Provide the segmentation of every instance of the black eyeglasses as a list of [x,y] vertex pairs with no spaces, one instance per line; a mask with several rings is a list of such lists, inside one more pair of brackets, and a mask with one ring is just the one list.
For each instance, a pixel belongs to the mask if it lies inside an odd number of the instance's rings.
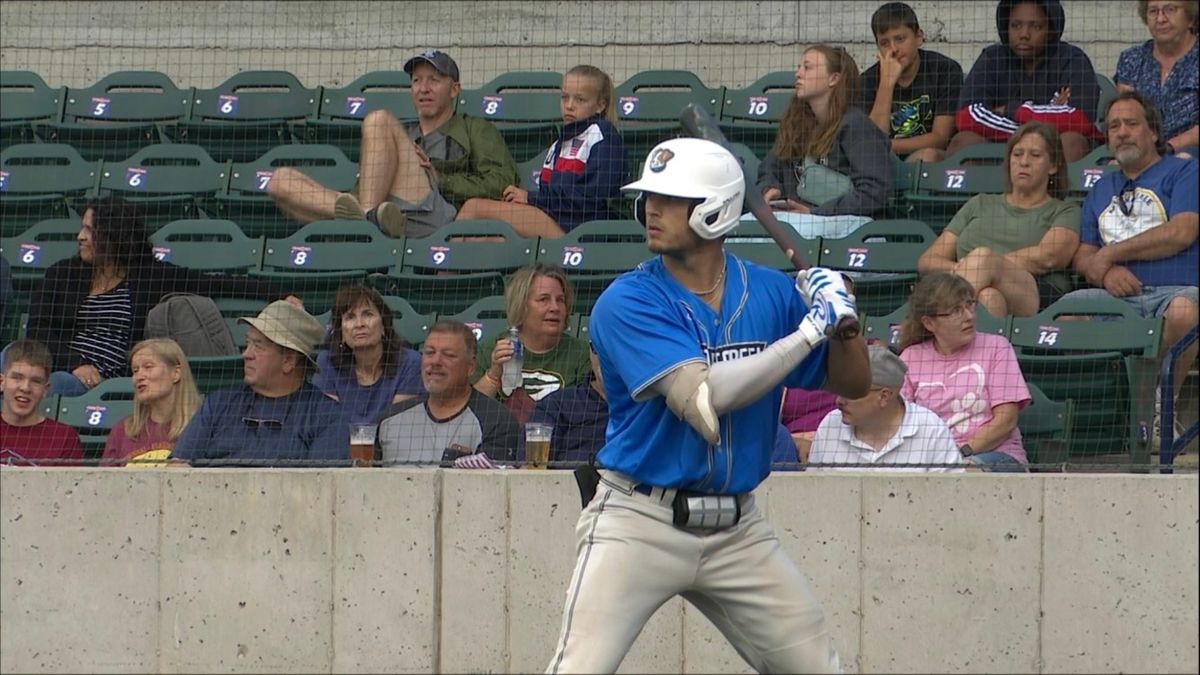
[[283,429],[283,423],[281,420],[269,419],[264,419],[248,417],[241,417],[242,422],[252,429],[257,429],[262,426],[269,430],[278,431]]
[[1121,211],[1125,217],[1132,217],[1133,213],[1133,208],[1136,196],[1136,187],[1131,179],[1127,178],[1124,185],[1118,195],[1118,204]]

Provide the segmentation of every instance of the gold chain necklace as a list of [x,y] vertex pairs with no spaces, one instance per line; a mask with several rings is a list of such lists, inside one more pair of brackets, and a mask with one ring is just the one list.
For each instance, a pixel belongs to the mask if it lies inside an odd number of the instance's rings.
[[689,288],[688,290],[699,296],[706,296],[715,293],[721,285],[725,276],[727,265],[727,261],[725,261],[715,283],[711,288],[705,291],[697,291]]

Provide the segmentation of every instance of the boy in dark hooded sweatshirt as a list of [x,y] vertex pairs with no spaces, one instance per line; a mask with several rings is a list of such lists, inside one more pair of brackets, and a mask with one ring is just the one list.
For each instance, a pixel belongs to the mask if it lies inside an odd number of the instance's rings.
[[1095,124],[1100,94],[1093,65],[1082,49],[1061,40],[1065,22],[1065,16],[1060,0],[1000,0],[996,12],[996,21],[1001,43],[985,47],[971,69],[962,88],[956,120],[957,133],[949,144],[948,155],[963,147],[982,142],[1005,142],[1021,124],[1035,119],[1053,126],[1060,132],[1067,162],[1075,161],[1086,155],[1101,135]]

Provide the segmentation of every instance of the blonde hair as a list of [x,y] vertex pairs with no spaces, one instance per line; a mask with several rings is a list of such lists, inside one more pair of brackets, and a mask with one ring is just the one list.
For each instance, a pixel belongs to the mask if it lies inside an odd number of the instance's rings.
[[[167,338],[154,338],[141,341],[134,345],[129,352],[130,362],[139,351],[148,350],[169,368],[179,367],[181,380],[172,386],[173,403],[170,415],[169,440],[173,441],[177,440],[200,406],[201,400],[185,355],[180,347],[174,340]],[[132,439],[139,437],[145,430],[150,418],[150,405],[140,401],[135,401],[133,412],[124,422],[126,434]]]
[[563,288],[566,307],[566,314],[564,318],[564,328],[571,315],[574,302],[574,290],[563,269],[557,266],[538,262],[518,269],[510,277],[504,291],[506,314],[509,325],[520,328],[526,318],[528,301],[534,280],[541,275],[558,281]]
[[910,346],[924,342],[933,336],[925,327],[922,320],[975,298],[974,287],[964,278],[950,272],[941,271],[929,274],[921,278],[915,286],[909,300],[909,312],[901,326],[900,347],[901,352]]
[[615,125],[617,121],[615,107],[614,85],[610,76],[602,70],[594,66],[582,64],[573,67],[566,72],[567,76],[573,75],[591,78],[596,87],[598,99],[604,103],[603,117]]
[[845,115],[851,106],[858,88],[859,72],[856,62],[844,48],[818,44],[808,48],[803,53],[818,52],[824,56],[829,74],[839,74],[840,78],[830,95],[827,122],[820,123],[807,100],[793,96],[780,122],[773,150],[779,158],[788,159],[811,157],[818,159],[827,156],[833,146]]

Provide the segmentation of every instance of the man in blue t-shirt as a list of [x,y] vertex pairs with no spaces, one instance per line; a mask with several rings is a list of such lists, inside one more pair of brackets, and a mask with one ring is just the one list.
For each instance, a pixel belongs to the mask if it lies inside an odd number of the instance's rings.
[[613,281],[597,301],[590,324],[611,414],[606,441],[597,458],[601,469],[597,487],[580,516],[577,564],[569,587],[562,632],[547,672],[613,672],[651,615],[674,594],[683,594],[727,636],[741,655],[759,672],[833,672],[840,667],[819,602],[756,505],[752,492],[769,474],[784,382],[794,387],[825,387],[844,396],[863,397],[871,382],[864,339],[829,337],[839,322],[857,315],[853,300],[838,274],[817,267],[804,272],[796,283],[780,272],[743,261],[723,250],[723,238],[740,219],[746,186],[741,166],[729,151],[710,141],[681,137],[658,144],[649,155],[640,180],[623,188],[638,192],[638,219],[645,224],[648,249],[659,255]]
[[[1073,261],[1075,270],[1096,288],[1072,292],[1064,297],[1099,296],[1110,294],[1131,304],[1144,316],[1161,316],[1164,320],[1161,351],[1162,355],[1198,324],[1197,266],[1198,262],[1198,160],[1161,155],[1164,142],[1160,115],[1152,102],[1140,92],[1121,92],[1110,102],[1106,116],[1108,144],[1121,169],[1104,175],[1093,187],[1084,201],[1081,224],[1081,243]],[[1195,343],[1180,355],[1173,384],[1176,401],[1197,351]]]
[[298,306],[282,299],[270,304],[255,317],[245,317],[238,320],[249,325],[244,352],[244,387],[211,392],[176,443],[170,458],[197,466],[230,465],[267,466],[308,466],[347,463],[349,458],[349,428],[343,416],[341,406],[307,381],[306,374],[317,366],[310,356],[325,333],[322,325]]

